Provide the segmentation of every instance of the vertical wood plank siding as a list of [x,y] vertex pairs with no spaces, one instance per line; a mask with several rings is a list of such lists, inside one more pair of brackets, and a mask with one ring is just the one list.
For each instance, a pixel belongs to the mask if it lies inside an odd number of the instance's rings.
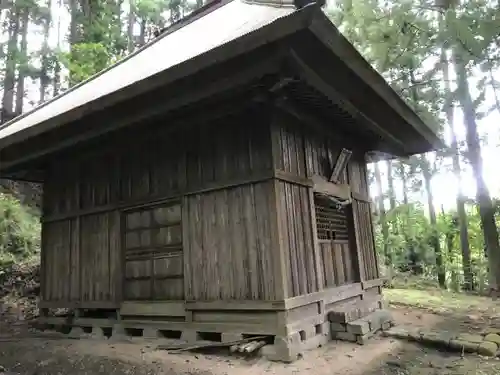
[[[50,177],[45,187],[44,208],[43,239],[44,275],[43,282],[43,299],[47,301],[70,301],[109,302],[141,298],[143,291],[141,283],[150,285],[154,278],[155,292],[147,294],[153,299],[185,299],[189,300],[244,299],[273,300],[277,298],[274,283],[275,256],[271,243],[271,217],[274,210],[270,200],[275,188],[272,180],[243,184],[254,176],[272,176],[269,117],[266,112],[243,113],[197,127],[143,136],[117,136],[99,145],[99,151],[55,161],[48,170]],[[154,202],[177,195],[182,212],[181,248],[182,262],[154,260],[152,269],[141,271],[152,260],[142,261],[143,265],[132,265],[133,261],[125,261],[126,243],[125,235],[126,213],[123,209],[137,202]],[[152,255],[147,259],[166,258],[157,254],[156,247],[169,245],[149,237],[140,243],[142,249]],[[153,236],[160,229],[146,228],[144,236]],[[169,280],[164,285],[156,279]]]
[[[285,260],[284,264],[286,279],[286,296],[291,297],[310,293],[322,288],[338,286],[355,282],[361,279],[367,280],[379,277],[374,246],[370,207],[368,202],[354,200],[350,214],[353,220],[350,239],[341,241],[330,241],[316,240],[318,249],[314,250],[316,233],[311,230],[315,215],[310,208],[314,206],[313,197],[312,188],[291,182],[280,181],[278,195],[278,215],[281,221],[282,251]],[[343,145],[337,140],[326,136],[308,128],[299,123],[292,117],[280,112],[276,116],[272,124],[273,160],[276,170],[285,172],[291,175],[306,178],[317,174],[328,179]],[[357,154],[351,160],[347,169],[341,177],[341,183],[348,183],[352,191],[368,198],[368,186],[366,178],[366,165],[362,154]],[[357,251],[358,247],[362,256],[358,260]]]
[[[279,300],[311,293],[327,288],[378,277],[369,202],[354,200],[352,207],[355,237],[340,241],[320,241],[317,236],[313,190],[302,182],[315,174],[328,178],[342,146],[337,140],[318,133],[283,114],[252,110],[190,128],[147,133],[147,126],[131,131],[123,131],[103,141],[95,151],[84,153],[76,152],[49,165],[47,182],[44,188],[43,258],[42,289],[44,301],[67,301],[100,303],[142,299],[165,300]],[[365,161],[357,153],[340,180],[361,196],[368,196]],[[164,223],[154,218],[156,207],[168,207],[172,204],[180,215],[178,223],[172,217]],[[148,217],[139,227],[129,224],[134,212]],[[271,179],[278,171],[292,178]]]

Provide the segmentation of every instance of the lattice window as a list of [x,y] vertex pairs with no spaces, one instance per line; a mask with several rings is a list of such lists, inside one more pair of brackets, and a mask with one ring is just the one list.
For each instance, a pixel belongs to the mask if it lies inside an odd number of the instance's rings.
[[315,199],[314,197],[316,215],[317,235],[319,240],[325,240],[348,241],[349,237],[349,227],[348,212],[349,208],[335,203],[334,201],[323,195],[315,194]]

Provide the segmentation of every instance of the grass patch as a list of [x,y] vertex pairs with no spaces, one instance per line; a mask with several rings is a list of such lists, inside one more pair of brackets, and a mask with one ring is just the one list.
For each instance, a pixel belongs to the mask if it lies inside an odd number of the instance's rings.
[[493,301],[491,298],[451,292],[439,290],[423,290],[401,289],[384,289],[384,297],[390,304],[410,306],[429,310],[440,313],[454,313],[463,314],[478,313],[492,315],[500,314],[500,303]]

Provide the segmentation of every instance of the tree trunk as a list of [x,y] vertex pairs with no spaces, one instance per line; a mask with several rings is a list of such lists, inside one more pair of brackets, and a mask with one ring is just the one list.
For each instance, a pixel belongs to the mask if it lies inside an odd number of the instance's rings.
[[[450,129],[452,158],[453,172],[457,182],[457,197],[456,201],[460,239],[464,279],[464,290],[473,290],[474,286],[471,262],[471,256],[468,232],[468,227],[467,214],[465,208],[465,197],[463,193],[460,162],[459,155],[459,151],[454,120],[453,102],[450,101],[445,109],[448,124]],[[445,50],[441,49],[441,60],[445,92],[447,99],[451,96],[450,80],[449,75],[449,65]]]
[[133,52],[135,48],[134,34],[133,34],[135,22],[135,0],[129,0],[130,5],[128,17],[127,31],[128,51],[129,54]]
[[14,108],[14,94],[16,79],[15,81],[17,61],[17,39],[19,32],[20,20],[18,11],[14,5],[10,10],[8,32],[7,55],[5,65],[5,73],[3,85],[2,111],[1,122],[3,123],[8,121],[13,118]]
[[421,158],[421,165],[428,206],[430,223],[432,228],[431,245],[435,253],[438,281],[440,288],[446,288],[446,276],[438,233],[437,230],[437,217],[435,208],[431,183],[432,174],[431,174],[429,162],[424,155]]
[[392,255],[388,243],[389,232],[388,228],[387,221],[384,204],[384,199],[382,189],[382,181],[379,166],[377,161],[374,164],[376,186],[378,198],[378,208],[379,218],[382,230],[383,244],[383,249],[385,264],[387,268],[392,268]]
[[[78,32],[78,25],[80,21],[78,6],[77,0],[70,0],[70,14],[71,18],[70,23],[70,35],[69,39],[70,47],[70,58],[73,63],[76,57],[75,56],[75,49],[74,47],[80,40]],[[77,84],[74,74],[70,70],[69,75],[69,83],[70,87]]]
[[495,219],[495,212],[490,195],[483,176],[483,163],[481,153],[481,147],[477,128],[476,117],[476,113],[470,93],[464,59],[463,60],[461,52],[456,49],[453,52],[454,62],[457,78],[457,85],[458,99],[463,109],[466,132],[467,153],[471,164],[476,184],[476,197],[483,231],[485,250],[488,257],[489,269],[489,278],[490,290],[495,297],[498,291],[498,282],[500,279],[500,266],[499,262],[500,256],[500,249],[497,229]]
[[141,48],[146,42],[146,32],[147,22],[144,18],[143,20],[141,20],[140,28],[140,32],[139,41]]
[[387,171],[388,177],[387,175],[388,181],[388,192],[390,205],[390,209],[393,210],[396,208],[396,199],[395,194],[394,183],[392,167],[392,160],[387,160],[386,163],[387,167]]
[[[60,63],[58,59],[56,59],[54,67],[53,91],[53,97],[57,96],[60,92],[61,88],[61,67]],[[57,22],[57,48],[60,49],[61,43],[61,17],[59,14]],[[58,7],[61,8],[63,0],[59,0],[58,3]],[[72,33],[74,32],[72,28]]]
[[[49,13],[45,16],[43,28],[43,37],[41,65],[40,78],[40,90],[39,103],[43,103],[46,99],[47,89],[50,81],[48,72],[49,68],[49,43],[51,20],[51,12],[47,12]],[[52,4],[52,0],[48,0],[47,6],[50,11]]]
[[17,115],[21,114],[23,112],[23,108],[25,91],[25,78],[26,72],[27,50],[27,41],[29,18],[29,8],[24,8],[19,11],[22,15],[20,23],[20,29],[19,31],[21,36],[20,51],[19,57],[23,60],[18,66],[18,72],[16,94],[16,98],[15,111]]
[[399,162],[399,166],[401,179],[402,183],[403,203],[405,210],[405,220],[402,220],[402,231],[407,248],[408,252],[408,267],[411,273],[415,275],[420,275],[424,272],[421,264],[417,253],[415,249],[415,245],[413,237],[407,234],[412,230],[408,224],[409,214],[410,216],[408,193],[408,184],[405,165],[403,162]]

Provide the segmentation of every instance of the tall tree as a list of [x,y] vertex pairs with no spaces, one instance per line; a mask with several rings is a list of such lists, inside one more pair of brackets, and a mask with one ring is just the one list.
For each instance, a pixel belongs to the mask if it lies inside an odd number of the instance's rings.
[[20,22],[20,16],[18,7],[16,3],[13,3],[11,9],[9,9],[8,24],[8,31],[7,54],[6,58],[3,88],[2,107],[1,121],[4,122],[8,121],[13,117],[14,109],[14,98],[16,79],[16,73],[18,50],[18,38]]
[[27,45],[28,31],[30,12],[30,7],[23,3],[23,7],[19,7],[20,18],[20,22],[19,33],[21,37],[20,48],[18,55],[18,69],[16,93],[15,112],[17,114],[21,114],[23,111],[23,107],[25,95],[25,83],[26,73],[28,70],[28,54]]
[[382,179],[380,170],[378,162],[374,162],[374,168],[375,180],[377,196],[379,221],[382,228],[383,245],[384,263],[387,268],[392,268],[392,256],[391,251],[389,245],[389,230],[384,203],[384,196],[382,186]]
[[[467,219],[467,214],[465,208],[465,196],[463,192],[460,162],[460,157],[456,133],[453,100],[452,92],[450,86],[449,63],[445,48],[441,48],[441,68],[443,73],[444,93],[446,97],[444,109],[449,127],[451,139],[451,153],[453,173],[457,182],[457,195],[456,199],[457,213],[457,219],[459,230],[459,235],[464,277],[464,288],[471,291],[474,287],[473,276],[471,266],[471,259],[469,239]],[[452,243],[448,237],[448,245],[451,247]]]
[[461,5],[458,1],[451,4],[446,4],[444,21],[441,28],[446,30],[452,39],[452,50],[453,62],[457,77],[457,98],[463,111],[466,133],[467,156],[470,162],[476,184],[476,200],[479,210],[483,232],[485,250],[488,256],[490,290],[496,295],[500,292],[498,285],[500,278],[500,248],[498,232],[495,217],[495,211],[488,188],[484,179],[483,162],[481,151],[481,145],[478,132],[476,105],[472,97],[468,80],[468,65],[479,58],[479,51],[485,47],[477,45],[468,26],[464,26],[464,21],[470,20],[468,12],[464,12],[463,19],[458,15],[457,11]]
[[40,89],[39,102],[42,103],[46,100],[47,91],[50,81],[49,73],[50,63],[50,52],[49,41],[51,28],[52,18],[51,10],[52,6],[52,0],[47,0],[46,7],[42,7],[41,16],[41,21],[43,25],[43,39],[41,51],[41,58],[40,81]]

